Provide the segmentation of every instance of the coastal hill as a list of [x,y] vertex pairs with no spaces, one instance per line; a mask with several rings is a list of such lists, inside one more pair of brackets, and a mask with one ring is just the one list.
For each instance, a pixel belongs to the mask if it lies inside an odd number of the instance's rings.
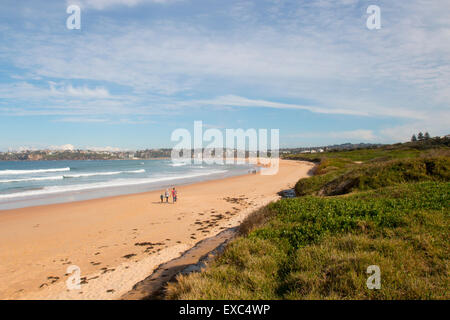
[[[0,152],[0,161],[33,161],[56,160],[140,160],[160,158],[170,158],[172,149],[168,148],[163,148],[159,149],[149,149],[133,151],[109,151],[83,150],[79,149],[71,150],[54,150],[50,149],[36,150],[28,150]],[[297,148],[281,148],[279,153],[283,156],[293,155],[301,153],[312,153],[328,151],[352,150],[362,148],[374,148],[382,145],[372,144],[358,144],[344,143],[346,144],[319,147]],[[237,149],[223,149],[224,154],[237,155]],[[199,150],[191,149],[192,158],[198,152],[203,152],[205,149]],[[246,157],[250,157],[250,153],[246,151]]]
[[148,150],[134,151],[103,151],[81,150],[27,150],[15,152],[0,152],[0,161],[31,161],[54,160],[130,160],[160,158],[168,158],[171,154],[171,149],[146,149]]
[[[178,277],[176,282],[170,283],[166,289],[166,298],[173,299],[392,299],[450,299],[448,274],[450,243],[448,235],[450,226],[450,138],[443,137],[366,149],[291,155],[286,158],[312,161],[317,163],[314,176],[300,179],[295,187],[297,197],[274,202],[250,215],[240,226],[240,236],[229,244],[223,253],[202,272]],[[376,268],[380,271],[380,287],[368,286],[376,283],[369,278]]]

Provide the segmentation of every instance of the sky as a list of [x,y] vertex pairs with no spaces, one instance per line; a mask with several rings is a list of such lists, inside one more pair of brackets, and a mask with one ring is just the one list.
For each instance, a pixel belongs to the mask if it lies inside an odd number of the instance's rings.
[[[193,131],[194,120],[201,120],[206,128],[228,129],[280,129],[280,147],[319,146],[345,142],[388,143],[408,141],[414,132],[427,131],[433,136],[450,134],[450,0],[385,1],[381,0],[320,0],[314,1],[288,0],[23,0],[1,0],[0,8],[0,151],[70,145],[80,148],[138,149],[172,147],[171,134],[177,127]],[[67,7],[74,4],[81,7],[81,28],[72,30],[66,28]],[[370,4],[380,7],[381,28],[370,30],[366,25]]]

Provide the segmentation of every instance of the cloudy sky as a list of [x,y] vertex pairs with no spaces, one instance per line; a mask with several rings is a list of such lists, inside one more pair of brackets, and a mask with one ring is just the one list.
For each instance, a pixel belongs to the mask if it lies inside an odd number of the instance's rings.
[[[375,142],[388,143],[408,140],[414,132],[429,131],[432,136],[450,134],[450,0],[383,1],[379,0],[253,0],[1,0],[0,8],[0,150],[28,147],[38,148],[70,144],[76,147],[104,147],[130,149],[171,146],[170,135],[177,128],[193,129],[193,120],[202,120],[205,126],[222,129],[231,128],[280,129],[280,146],[310,146],[349,142]],[[66,8],[72,4],[81,6],[81,30],[68,30]],[[366,26],[368,5],[378,5],[381,10],[381,29],[369,30]]]

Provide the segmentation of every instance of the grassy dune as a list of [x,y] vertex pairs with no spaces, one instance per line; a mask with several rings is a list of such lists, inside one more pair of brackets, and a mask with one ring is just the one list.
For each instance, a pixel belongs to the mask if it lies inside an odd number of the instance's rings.
[[[420,148],[401,145],[387,150],[360,150],[333,157],[326,153],[320,160],[316,176],[298,181],[296,188],[301,197],[281,200],[253,213],[241,226],[242,235],[230,244],[222,255],[203,272],[178,278],[178,282],[169,285],[167,298],[172,299],[449,299],[449,272],[450,190],[449,174],[450,164],[447,145]],[[365,272],[370,265],[379,265],[381,272],[381,290],[369,290],[365,284],[369,275]],[[341,188],[347,181],[353,181],[350,188]],[[341,195],[329,196],[334,193]]]

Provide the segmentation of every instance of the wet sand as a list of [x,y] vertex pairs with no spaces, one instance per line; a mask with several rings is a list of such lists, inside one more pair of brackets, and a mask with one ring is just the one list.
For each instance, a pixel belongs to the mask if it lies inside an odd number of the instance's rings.
[[[211,237],[228,228],[235,227],[252,211],[279,198],[277,194],[280,190],[293,187],[300,177],[306,177],[313,166],[312,163],[282,160],[278,174],[271,176],[251,174],[177,187],[179,201],[175,204],[160,204],[159,199],[160,191],[68,203],[0,211],[0,299],[118,299],[131,290],[134,285],[151,275],[158,266],[177,257],[203,239]],[[69,276],[67,267],[77,265],[81,271],[81,289],[68,290],[65,282]]]
[[181,274],[186,275],[193,272],[199,272],[206,267],[206,263],[213,260],[215,256],[224,250],[226,244],[236,236],[238,227],[235,227],[226,229],[215,236],[203,240],[199,242],[193,247],[186,251],[180,256],[157,267],[150,276],[133,286],[133,289],[122,296],[121,299],[126,300],[139,300],[164,299],[165,293],[165,287],[168,282],[175,281],[177,275]]

